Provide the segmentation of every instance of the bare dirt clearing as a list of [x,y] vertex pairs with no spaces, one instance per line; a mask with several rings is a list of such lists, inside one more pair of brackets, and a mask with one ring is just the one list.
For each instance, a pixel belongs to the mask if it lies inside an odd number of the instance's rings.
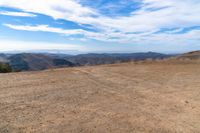
[[90,67],[68,68],[64,69],[50,70],[39,72],[16,73],[6,74],[0,74],[0,133],[15,132],[43,132],[52,133],[57,132],[92,133],[96,132],[101,133],[111,133],[139,132],[166,133],[170,132],[187,133],[200,133],[200,64],[191,63],[187,64],[165,63],[142,63],[140,64],[128,63],[123,64],[107,65]]

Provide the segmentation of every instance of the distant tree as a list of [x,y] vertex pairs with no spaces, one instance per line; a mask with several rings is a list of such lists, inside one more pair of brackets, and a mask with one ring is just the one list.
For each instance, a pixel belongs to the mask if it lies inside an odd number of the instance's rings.
[[10,63],[0,63],[0,73],[5,73],[12,72],[12,67],[8,64]]

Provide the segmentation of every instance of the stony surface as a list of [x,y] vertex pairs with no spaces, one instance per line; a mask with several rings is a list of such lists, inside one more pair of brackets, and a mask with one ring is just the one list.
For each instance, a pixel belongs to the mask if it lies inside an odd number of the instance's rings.
[[186,64],[170,63],[161,63],[129,63],[89,67],[68,68],[64,69],[57,69],[38,72],[13,73],[9,74],[0,74],[0,133],[25,133],[29,132],[42,133],[65,133],[69,132],[76,133],[120,133],[137,132],[167,133],[171,132],[184,133],[200,133],[200,64],[190,63]]

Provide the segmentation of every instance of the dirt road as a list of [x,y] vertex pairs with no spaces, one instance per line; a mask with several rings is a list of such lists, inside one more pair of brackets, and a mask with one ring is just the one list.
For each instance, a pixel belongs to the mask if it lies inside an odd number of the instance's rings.
[[145,63],[140,64],[130,63],[124,64],[120,64],[100,66],[59,69],[55,70],[50,70],[39,72],[11,73],[12,74],[0,74],[0,133],[27,133],[31,132],[40,133],[65,133],[69,132],[76,133],[127,133],[137,132],[167,133],[171,132],[184,133],[200,133],[200,64],[177,64]]

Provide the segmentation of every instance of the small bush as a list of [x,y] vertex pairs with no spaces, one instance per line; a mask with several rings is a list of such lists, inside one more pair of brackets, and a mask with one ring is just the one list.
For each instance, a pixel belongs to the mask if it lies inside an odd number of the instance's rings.
[[11,66],[7,63],[0,63],[0,73],[5,73],[12,72],[12,70]]

